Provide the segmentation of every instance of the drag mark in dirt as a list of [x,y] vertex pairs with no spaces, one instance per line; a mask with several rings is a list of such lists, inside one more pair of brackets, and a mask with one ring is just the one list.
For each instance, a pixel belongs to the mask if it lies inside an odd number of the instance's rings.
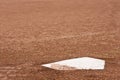
[[[68,35],[54,36],[50,36],[42,38],[38,38],[32,37],[28,38],[18,39],[14,38],[10,40],[12,41],[17,42],[23,42],[27,43],[35,41],[39,42],[46,41],[55,40],[66,39],[79,38],[90,36],[101,35],[106,34],[103,30],[103,32],[86,32],[88,33],[84,32],[77,35]],[[115,34],[116,32],[117,31],[113,31],[111,32],[107,35],[111,34]],[[4,38],[4,37],[3,36],[3,38]]]
[[30,65],[23,64],[21,65],[19,65],[15,67],[8,66],[4,66],[0,67],[0,80],[12,80],[9,78],[18,77],[26,77],[28,75],[26,74],[22,74],[18,72],[22,69],[22,67],[28,66]]

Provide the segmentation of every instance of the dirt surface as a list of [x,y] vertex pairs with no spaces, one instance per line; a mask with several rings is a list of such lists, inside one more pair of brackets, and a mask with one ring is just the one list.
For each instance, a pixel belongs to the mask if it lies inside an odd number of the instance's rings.
[[[0,0],[0,80],[120,80],[120,35],[119,37],[120,31],[120,0]],[[94,70],[96,71],[89,70],[85,70],[59,71],[41,67],[41,64],[49,63],[50,62],[73,58],[78,57],[82,57],[84,56],[88,56],[102,59],[106,60],[105,70]]]

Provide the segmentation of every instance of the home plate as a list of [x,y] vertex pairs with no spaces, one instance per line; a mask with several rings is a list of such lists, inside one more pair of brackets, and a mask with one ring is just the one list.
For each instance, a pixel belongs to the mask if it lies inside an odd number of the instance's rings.
[[43,64],[42,66],[57,70],[76,70],[79,69],[77,70],[81,69],[85,69],[90,70],[88,69],[95,70],[103,70],[105,65],[105,60],[98,59],[87,57],[82,57],[80,58],[76,58],[65,60],[60,61],[46,64]]

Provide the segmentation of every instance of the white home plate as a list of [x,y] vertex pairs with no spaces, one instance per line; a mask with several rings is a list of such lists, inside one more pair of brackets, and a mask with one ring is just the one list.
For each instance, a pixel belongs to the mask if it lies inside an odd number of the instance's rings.
[[81,58],[77,58],[65,60],[60,61],[47,64],[43,64],[42,66],[50,68],[57,70],[69,70],[84,69],[94,69],[92,70],[96,69],[94,70],[99,69],[101,69],[99,70],[104,69],[105,63],[105,61],[100,59],[98,59],[87,57],[83,57]]

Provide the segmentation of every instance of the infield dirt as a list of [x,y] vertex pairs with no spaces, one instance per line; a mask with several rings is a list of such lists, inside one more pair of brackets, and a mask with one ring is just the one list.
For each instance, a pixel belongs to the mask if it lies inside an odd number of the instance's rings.
[[[120,0],[0,0],[0,80],[119,80],[120,78],[120,35],[119,37],[120,31]],[[88,70],[62,71],[58,71],[42,67],[41,66],[42,64],[49,63],[61,60],[79,57],[83,57],[84,56],[88,56],[102,59],[106,60],[105,70],[94,70],[96,71]]]

